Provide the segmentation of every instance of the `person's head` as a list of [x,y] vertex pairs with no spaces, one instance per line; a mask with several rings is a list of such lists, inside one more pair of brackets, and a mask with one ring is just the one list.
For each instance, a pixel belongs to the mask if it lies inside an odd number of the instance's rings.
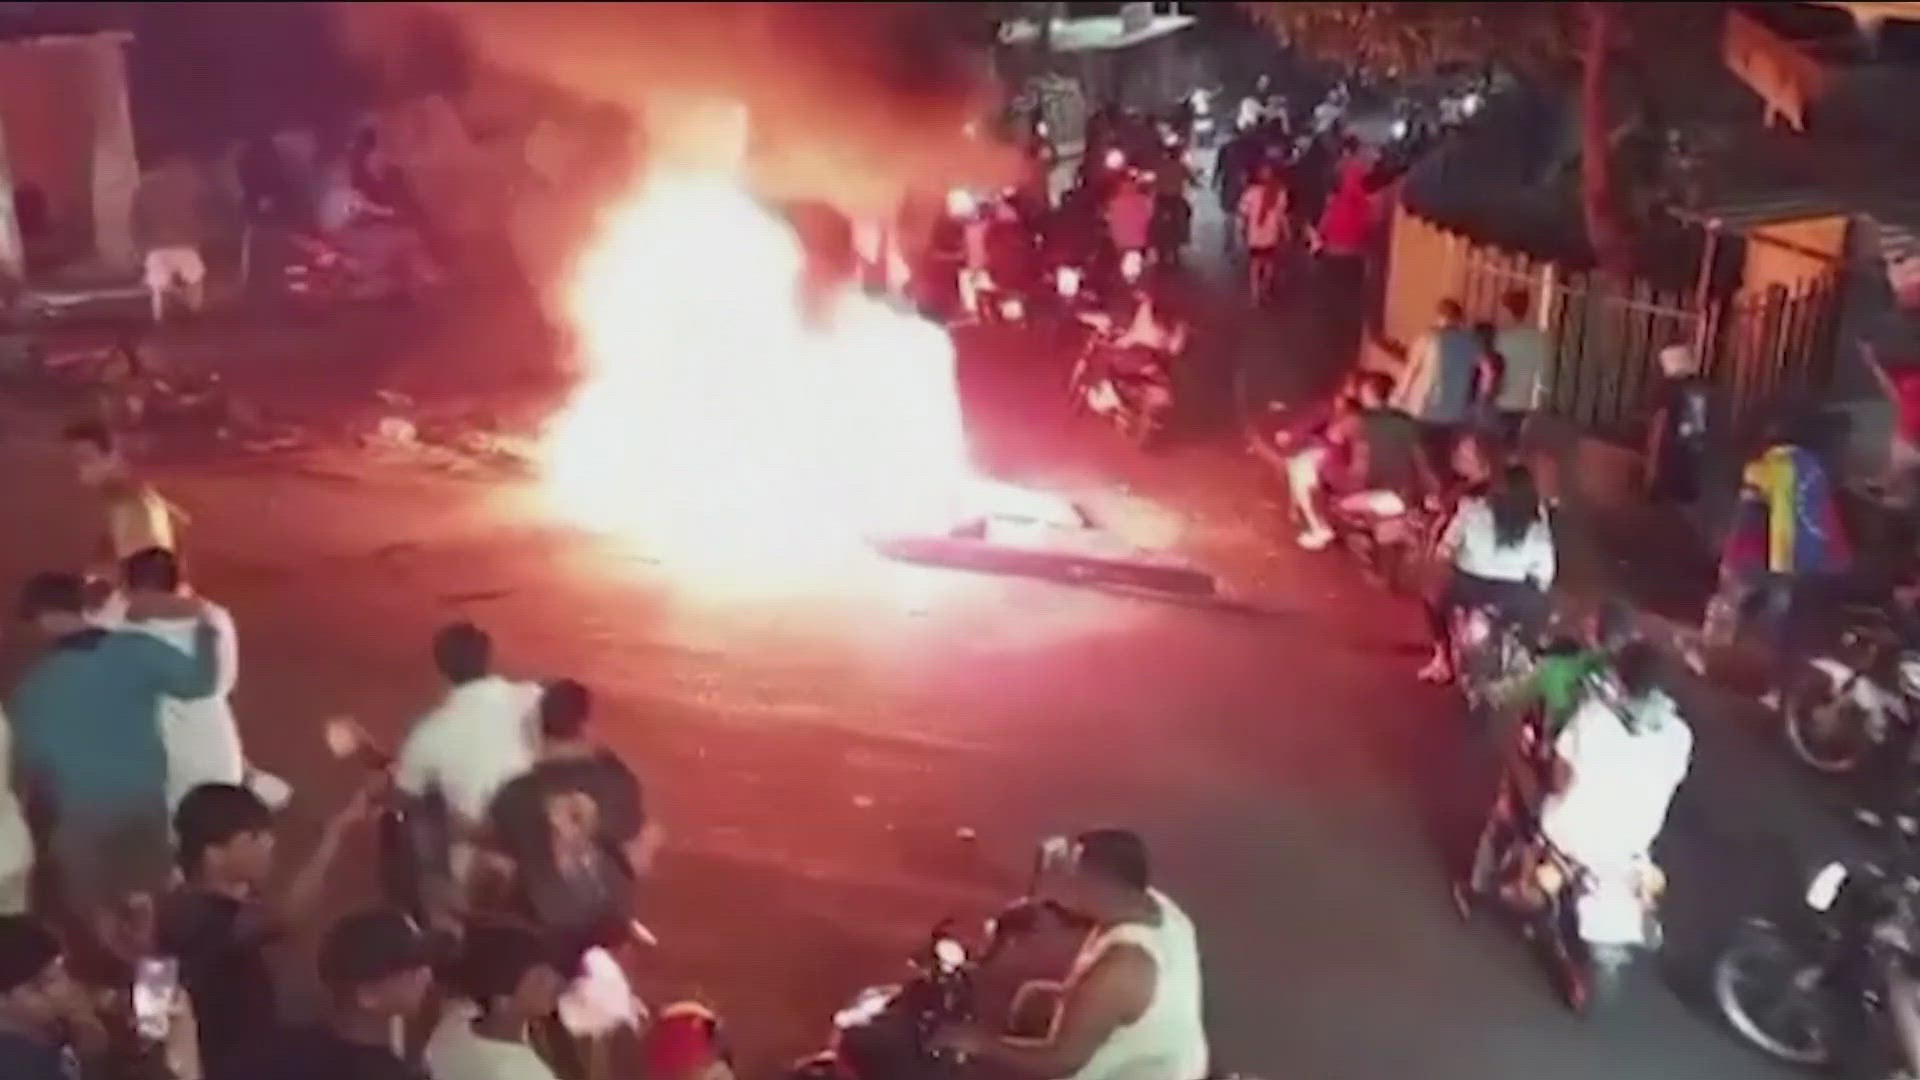
[[1635,640],[1622,645],[1613,655],[1612,666],[1615,677],[1629,702],[1642,701],[1658,690],[1659,652],[1649,641]]
[[32,576],[22,587],[16,609],[18,617],[49,637],[58,637],[86,627],[86,586],[78,575],[56,572],[43,572]]
[[527,1022],[552,1013],[567,982],[555,949],[533,930],[516,926],[483,924],[470,927],[465,935],[457,968],[461,990],[487,1015],[503,1020]]
[[1699,370],[1698,360],[1692,348],[1684,344],[1672,344],[1662,348],[1658,354],[1658,363],[1664,375],[1670,378],[1683,378],[1695,375]]
[[275,842],[271,810],[250,789],[237,784],[211,783],[195,787],[182,798],[173,818],[178,863],[187,881],[214,885],[260,887],[272,873]]
[[584,684],[572,679],[560,679],[544,686],[539,703],[539,719],[543,738],[550,742],[563,742],[577,740],[584,735],[592,706],[592,694]]
[[1452,328],[1460,326],[1464,320],[1464,311],[1459,301],[1451,298],[1444,298],[1436,305],[1435,326],[1442,328]]
[[51,1033],[59,1026],[67,1012],[66,1001],[75,990],[67,973],[59,941],[36,919],[27,915],[0,915],[0,1015],[12,1026],[35,1032]]
[[1488,503],[1493,519],[1496,542],[1499,546],[1510,547],[1520,543],[1540,518],[1541,512],[1539,495],[1531,470],[1524,465],[1512,464],[1503,470],[1488,497]]
[[172,595],[181,592],[184,580],[178,556],[165,548],[151,547],[136,552],[123,560],[121,569],[123,582],[127,592]]
[[1073,841],[1067,859],[1049,868],[1040,881],[1039,895],[1071,913],[1101,923],[1116,921],[1135,909],[1151,885],[1146,845],[1137,833],[1120,829],[1099,829],[1080,833]]
[[1496,452],[1483,435],[1472,430],[1459,435],[1454,442],[1448,463],[1453,472],[1469,484],[1481,484],[1491,479],[1496,460]]
[[1394,385],[1392,377],[1382,372],[1371,371],[1362,373],[1355,378],[1355,397],[1362,409],[1378,409],[1384,407],[1390,398]]
[[77,476],[83,485],[98,486],[124,473],[124,462],[113,434],[105,424],[90,419],[69,424],[63,431],[62,436]]
[[409,917],[395,909],[373,908],[346,915],[329,927],[318,948],[319,975],[340,1013],[380,1017],[408,1016],[417,1010],[432,980],[432,954],[427,941]]
[[433,653],[437,668],[449,682],[458,685],[472,682],[491,674],[493,644],[490,636],[475,624],[463,621],[447,625],[437,632],[433,644]]
[[1527,320],[1531,304],[1530,292],[1522,287],[1506,291],[1501,298],[1501,308],[1510,324],[1522,324]]

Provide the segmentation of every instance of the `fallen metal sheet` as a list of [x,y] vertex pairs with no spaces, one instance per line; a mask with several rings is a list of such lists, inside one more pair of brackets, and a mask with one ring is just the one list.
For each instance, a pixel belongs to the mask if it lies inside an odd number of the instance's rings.
[[1213,575],[1188,567],[1116,556],[1007,544],[972,535],[889,537],[872,542],[880,554],[899,561],[971,571],[1037,578],[1065,583],[1125,588],[1190,598],[1217,596],[1217,581]]

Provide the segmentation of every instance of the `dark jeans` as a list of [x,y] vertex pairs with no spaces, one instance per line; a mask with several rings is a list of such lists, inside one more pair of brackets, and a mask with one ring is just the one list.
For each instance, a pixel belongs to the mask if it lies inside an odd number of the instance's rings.
[[1490,607],[1503,620],[1515,623],[1529,633],[1536,633],[1545,625],[1549,612],[1549,601],[1545,594],[1528,582],[1505,581],[1480,577],[1454,569],[1437,599],[1426,604],[1430,631],[1434,644],[1451,650],[1452,612],[1463,607]]

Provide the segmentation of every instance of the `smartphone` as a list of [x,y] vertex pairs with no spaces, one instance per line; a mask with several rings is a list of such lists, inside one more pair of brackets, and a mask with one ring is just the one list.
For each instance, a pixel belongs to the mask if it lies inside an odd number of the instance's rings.
[[148,958],[138,961],[132,992],[132,1005],[136,1029],[142,1038],[152,1041],[161,1041],[169,1036],[175,1002],[180,992],[178,961],[172,958]]

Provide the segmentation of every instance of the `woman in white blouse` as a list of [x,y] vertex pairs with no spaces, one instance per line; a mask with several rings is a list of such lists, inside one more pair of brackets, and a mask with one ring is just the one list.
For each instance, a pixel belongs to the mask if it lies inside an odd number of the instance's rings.
[[1550,524],[1530,470],[1522,465],[1510,465],[1500,474],[1488,495],[1462,502],[1438,545],[1437,557],[1451,569],[1439,600],[1428,607],[1435,653],[1419,674],[1424,681],[1447,682],[1453,677],[1449,644],[1450,612],[1461,606],[1490,606],[1527,626],[1544,622],[1547,606],[1545,592],[1552,586],[1556,570],[1555,548]]

